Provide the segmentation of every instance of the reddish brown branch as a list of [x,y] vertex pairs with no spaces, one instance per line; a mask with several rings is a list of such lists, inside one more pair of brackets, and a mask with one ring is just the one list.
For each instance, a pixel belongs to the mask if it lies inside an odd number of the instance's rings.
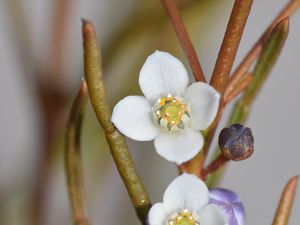
[[224,164],[230,160],[228,159],[227,159],[222,155],[224,154],[219,154],[219,156],[205,168],[201,170],[201,174],[197,175],[203,178],[205,180],[207,176],[211,173],[215,171],[224,165],[226,165]]
[[190,39],[179,12],[179,11],[174,1],[175,0],[161,0],[162,3],[171,21],[176,33],[182,47],[187,57],[194,76],[197,82],[198,81],[206,82],[204,75],[195,50]]
[[228,88],[231,88],[236,85],[248,70],[249,68],[252,64],[257,58],[261,52],[264,45],[275,25],[281,20],[290,16],[297,10],[300,5],[300,0],[291,0],[286,6],[272,22],[270,26],[269,26],[263,34],[254,45],[239,65],[233,74],[228,84]]
[[248,73],[243,77],[243,78],[236,86],[229,88],[227,88],[224,94],[224,102],[228,103],[229,102],[245,90],[250,84],[253,78],[252,74]]
[[238,48],[246,23],[248,16],[250,12],[253,0],[236,0],[232,10],[231,14],[223,40],[213,72],[212,77],[210,84],[218,90],[222,95],[228,82],[233,63],[235,59]]
[[[212,77],[211,83],[219,92],[223,94],[228,82],[229,76],[236,54],[241,37],[249,14],[253,0],[236,0],[232,12],[223,41]],[[204,164],[213,138],[217,127],[222,115],[226,105],[222,97],[219,107],[217,115],[214,121],[208,129],[206,138],[205,139],[205,144],[201,152],[193,159],[187,162],[186,166],[189,172],[194,173],[200,175]]]

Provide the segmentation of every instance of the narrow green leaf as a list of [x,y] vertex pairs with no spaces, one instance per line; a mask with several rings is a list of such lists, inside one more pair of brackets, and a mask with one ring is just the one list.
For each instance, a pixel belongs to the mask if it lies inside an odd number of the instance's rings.
[[287,225],[288,223],[292,207],[296,191],[298,180],[298,176],[295,176],[291,178],[286,185],[283,191],[278,205],[276,213],[272,224],[275,225]]
[[111,111],[107,101],[103,80],[101,52],[99,47],[98,42],[94,28],[92,24],[88,21],[83,21],[83,36],[84,58],[84,67],[85,75],[92,104],[96,114],[98,120],[101,125],[106,132],[111,132],[114,130],[114,126],[110,121],[111,115]]
[[253,79],[249,86],[246,90],[242,98],[247,104],[251,104],[255,100],[256,96],[261,89],[271,70],[276,62],[284,44],[287,38],[289,29],[289,19],[285,18],[278,23],[275,27],[270,36],[269,40],[266,44],[258,61],[255,67],[253,74]]
[[79,92],[72,106],[69,118],[67,125],[65,139],[65,166],[67,182],[68,191],[71,202],[74,224],[75,225],[89,225],[89,223],[85,212],[84,199],[84,192],[83,177],[81,161],[80,142],[81,130],[83,118],[87,103],[88,98],[88,94],[87,87],[85,81],[83,81]]
[[94,28],[91,22],[87,21],[83,21],[83,35],[84,57],[84,66],[88,89],[93,107],[99,122],[104,130],[109,147],[117,168],[129,194],[138,216],[143,224],[145,224],[147,215],[151,205],[149,197],[137,172],[131,155],[129,151],[124,137],[114,126],[111,121],[111,111],[106,98],[106,94],[102,78],[102,70],[100,50]]
[[[280,21],[273,29],[268,41],[267,41],[257,62],[253,72],[253,78],[250,84],[242,96],[235,104],[232,111],[229,119],[228,124],[229,125],[236,123],[245,123],[248,118],[252,104],[256,98],[271,71],[275,64],[281,51],[286,39],[288,35],[289,19],[287,18]],[[224,172],[225,166],[221,170],[217,171],[210,176],[207,180],[207,186],[211,187],[215,186],[221,178]],[[215,158],[220,153],[219,148],[217,148],[214,153]]]

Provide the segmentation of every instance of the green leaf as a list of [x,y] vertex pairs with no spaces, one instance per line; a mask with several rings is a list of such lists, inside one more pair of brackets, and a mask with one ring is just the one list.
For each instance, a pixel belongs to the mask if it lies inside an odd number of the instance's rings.
[[81,161],[80,142],[81,130],[83,118],[87,103],[88,98],[88,94],[87,87],[85,81],[83,81],[79,92],[72,106],[69,118],[67,125],[65,139],[65,166],[67,182],[68,191],[71,202],[74,224],[77,225],[88,225],[89,223],[85,211],[83,184],[83,177]]

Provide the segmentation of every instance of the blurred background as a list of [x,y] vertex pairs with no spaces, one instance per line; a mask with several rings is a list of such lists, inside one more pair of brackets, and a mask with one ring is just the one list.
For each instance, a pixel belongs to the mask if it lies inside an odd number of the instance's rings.
[[[140,94],[137,80],[140,69],[147,56],[157,49],[171,53],[182,60],[185,64],[189,68],[172,28],[164,12],[159,0],[88,0],[84,1],[60,0],[47,1],[43,0],[0,0],[0,58],[1,78],[0,101],[1,106],[0,129],[0,225],[43,225],[72,224],[69,201],[67,196],[63,161],[63,137],[66,120],[70,105],[80,85],[80,79],[83,75],[81,18],[89,19],[95,24],[103,53],[105,80],[109,99],[112,106],[126,95]],[[289,36],[278,62],[255,104],[247,125],[251,127],[255,138],[255,152],[251,158],[243,162],[231,163],[220,186],[234,190],[239,194],[245,205],[247,214],[247,224],[270,224],[279,198],[284,185],[291,176],[299,174],[300,169],[299,156],[299,134],[300,120],[299,89],[300,77],[298,66],[300,47],[300,11],[291,18]],[[103,136],[90,105],[85,118],[82,140],[82,144],[88,214],[93,225],[139,224],[128,196],[111,158]],[[189,33],[196,48],[204,71],[209,80],[233,4],[233,0],[178,0]],[[142,143],[127,140],[138,169],[153,202],[161,201],[164,190],[169,183],[177,174],[176,166],[167,162],[155,153],[152,142]],[[238,53],[235,65],[240,61],[273,18],[288,1],[284,0],[253,1],[254,2]],[[290,223],[295,224],[299,219],[300,199],[298,194]],[[224,117],[231,111],[229,106]],[[225,117],[222,124],[226,124]]]

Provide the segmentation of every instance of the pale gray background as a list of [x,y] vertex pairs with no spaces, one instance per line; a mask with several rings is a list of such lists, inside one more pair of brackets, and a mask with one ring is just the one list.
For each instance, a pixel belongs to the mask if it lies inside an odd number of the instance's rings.
[[[247,224],[270,224],[281,192],[287,180],[292,176],[298,174],[300,170],[299,158],[299,135],[300,119],[299,92],[300,76],[299,72],[300,34],[300,12],[291,19],[290,34],[282,54],[258,100],[255,104],[248,125],[252,128],[255,138],[255,153],[250,159],[244,162],[231,164],[222,183],[222,187],[233,189],[239,194],[245,205],[247,212]],[[39,126],[40,120],[35,101],[32,97],[30,82],[24,84],[24,76],[20,67],[20,59],[16,51],[13,34],[9,28],[10,24],[4,0],[0,0],[0,51],[1,87],[0,102],[1,108],[0,125],[0,189],[4,193],[10,193],[12,186],[21,188],[23,183],[31,179],[35,155],[39,145]],[[99,36],[104,44],[113,35],[115,30],[130,13],[134,0],[89,0],[85,1],[77,1],[69,28],[73,35],[69,44],[70,48],[68,61],[71,70],[76,76],[75,83],[79,75],[72,63],[82,59],[80,18],[85,17],[98,22]],[[111,170],[100,177],[106,181],[93,188],[97,190],[97,195],[89,198],[88,206],[93,224],[138,224],[125,190],[115,168],[111,165]],[[137,143],[129,140],[129,144],[137,162],[137,166],[153,201],[160,201],[165,188],[176,175],[176,170],[175,166],[163,160],[152,151],[152,143],[147,143],[149,151],[144,150],[144,143]],[[237,57],[240,60],[271,20],[287,1],[283,0],[255,0],[253,6]],[[47,27],[49,10],[52,1],[26,0],[26,11],[30,19],[30,29],[34,39],[34,51],[38,56],[45,51],[43,43],[49,35]],[[60,167],[53,179],[51,195],[49,195],[49,224],[70,224],[69,207],[64,181],[64,175]],[[227,8],[215,10],[220,17],[220,22],[207,35],[211,37],[207,39],[207,49],[199,52],[204,71],[207,75],[211,72],[222,37],[230,11],[230,3]],[[22,224],[21,220],[23,199],[11,200],[10,206],[13,210],[10,216],[9,224]],[[297,197],[290,224],[299,224],[300,198]],[[122,7],[118,7],[118,2],[122,2]],[[145,168],[152,168],[152,172]]]

